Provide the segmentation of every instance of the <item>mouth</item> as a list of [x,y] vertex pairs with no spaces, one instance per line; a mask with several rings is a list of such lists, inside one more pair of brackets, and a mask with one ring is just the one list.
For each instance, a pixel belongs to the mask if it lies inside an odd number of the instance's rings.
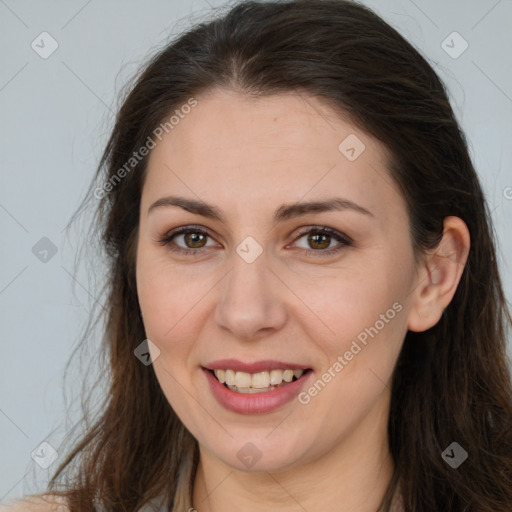
[[279,388],[284,387],[300,379],[313,370],[311,368],[301,369],[275,369],[253,373],[231,370],[233,369],[213,369],[203,368],[207,371],[221,384],[227,389],[233,392],[243,394],[267,393]]
[[222,407],[234,413],[247,415],[271,413],[292,402],[314,375],[314,370],[310,368],[305,368],[290,362],[271,360],[262,360],[252,363],[245,363],[235,359],[225,359],[210,363],[207,367],[201,367],[212,395]]

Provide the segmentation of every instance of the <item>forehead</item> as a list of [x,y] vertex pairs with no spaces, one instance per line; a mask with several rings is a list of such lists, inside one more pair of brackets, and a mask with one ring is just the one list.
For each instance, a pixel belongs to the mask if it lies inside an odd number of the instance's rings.
[[238,201],[253,208],[284,201],[297,201],[306,196],[308,200],[323,199],[334,192],[345,195],[369,208],[377,207],[378,199],[396,200],[398,193],[385,169],[387,157],[385,147],[378,141],[335,112],[318,98],[297,93],[288,93],[256,98],[225,90],[218,89],[196,98],[197,104],[164,134],[151,153],[142,201],[147,202],[166,192],[184,192],[219,203],[224,202],[233,204]]
[[284,154],[288,156],[310,154],[315,151],[327,151],[332,155],[339,156],[338,145],[347,135],[354,134],[374,145],[379,144],[336,113],[320,99],[296,92],[292,92],[260,97],[253,97],[222,89],[216,89],[197,98],[197,105],[164,135],[167,147],[179,148],[181,157],[186,158],[190,162],[206,156],[210,157],[223,156],[227,151],[232,156],[236,156],[246,164],[245,151],[249,148],[259,147],[262,160],[273,156],[283,158]]

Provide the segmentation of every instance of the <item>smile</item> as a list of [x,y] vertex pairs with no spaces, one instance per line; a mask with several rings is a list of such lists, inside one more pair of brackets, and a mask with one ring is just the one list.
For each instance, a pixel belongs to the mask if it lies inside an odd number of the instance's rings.
[[[209,390],[215,400],[224,408],[232,412],[240,414],[262,414],[269,413],[293,401],[301,391],[314,373],[311,368],[288,368],[284,364],[280,370],[276,361],[266,367],[273,366],[275,368],[264,370],[263,361],[252,365],[234,364],[222,364],[227,369],[219,368],[221,364],[215,364],[216,368],[201,368],[206,378]],[[257,370],[253,372],[239,370],[235,371],[231,366],[242,367],[246,370]]]
[[296,370],[288,369],[276,369],[254,373],[250,373],[228,369],[215,369],[212,372],[219,382],[232,391],[239,393],[262,393],[274,390],[298,379],[303,375],[304,370],[300,369]]

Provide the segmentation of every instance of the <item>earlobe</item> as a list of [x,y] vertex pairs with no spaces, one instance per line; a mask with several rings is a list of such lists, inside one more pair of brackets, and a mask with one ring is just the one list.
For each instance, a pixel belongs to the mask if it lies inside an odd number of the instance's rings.
[[465,223],[458,217],[451,216],[445,218],[442,238],[437,247],[425,255],[418,273],[418,277],[413,295],[413,301],[408,320],[408,329],[417,332],[422,332],[436,325],[440,319],[444,310],[450,303],[455,293],[464,269],[469,252],[470,244],[470,238],[469,231]]

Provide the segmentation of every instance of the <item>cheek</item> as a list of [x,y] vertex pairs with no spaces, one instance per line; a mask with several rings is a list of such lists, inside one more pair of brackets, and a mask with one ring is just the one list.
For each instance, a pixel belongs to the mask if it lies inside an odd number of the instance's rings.
[[[328,336],[321,335],[318,327],[310,326],[310,334],[324,355],[323,362],[317,373],[315,380],[301,397],[302,403],[308,402],[323,419],[325,429],[335,432],[345,432],[356,426],[391,386],[390,380],[406,333],[406,311],[403,303],[405,284],[399,277],[377,271],[374,275],[360,273],[357,278],[352,273],[352,279],[340,280],[337,287],[332,288],[328,297],[318,293],[318,308],[324,301],[324,307],[319,315],[334,333],[330,332]],[[314,337],[314,328],[319,335]]]
[[407,313],[409,290],[414,276],[412,255],[404,251],[399,260],[392,252],[384,253],[339,272],[335,279],[331,278],[317,283],[317,288],[311,287],[307,303],[311,310],[318,312],[318,319],[311,322],[307,328],[324,355],[321,373],[326,372],[325,380],[337,381],[332,387],[338,389],[338,396],[349,402],[367,391],[368,397],[381,391],[392,373],[407,330]]
[[388,325],[398,318],[397,312],[398,306],[392,307],[397,302],[403,307],[412,275],[406,269],[407,265],[398,266],[387,258],[373,258],[372,262],[365,261],[337,271],[335,275],[331,274],[316,278],[313,284],[304,281],[301,296],[305,297],[305,303],[311,311],[317,313],[317,323],[322,324],[333,339],[346,339],[355,337],[360,332],[378,322],[378,328],[382,330],[382,322]]
[[188,395],[183,393],[183,386],[190,387],[190,369],[188,364],[190,352],[198,336],[201,323],[198,320],[199,302],[204,293],[201,281],[181,273],[160,258],[141,248],[136,269],[137,289],[146,335],[160,349],[160,356],[153,362],[153,368],[160,386],[170,405],[185,424],[194,424],[189,413]]
[[157,256],[141,248],[136,269],[137,291],[147,337],[159,345],[161,350],[176,350],[187,345],[189,339],[191,344],[197,336],[201,325],[198,317],[201,313],[201,300],[206,295],[213,285],[206,276],[202,277],[192,269],[186,269],[172,265],[163,257]]

